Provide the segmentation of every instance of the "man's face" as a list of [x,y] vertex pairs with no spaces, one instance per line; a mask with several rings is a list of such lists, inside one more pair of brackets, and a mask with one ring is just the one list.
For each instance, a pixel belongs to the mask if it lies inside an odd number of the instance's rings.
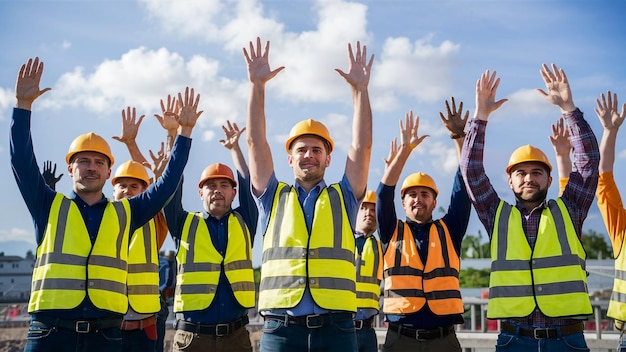
[[355,231],[361,232],[367,235],[371,234],[376,230],[377,226],[375,208],[375,203],[363,202],[360,207],[357,216]]
[[544,164],[537,162],[526,162],[517,165],[512,168],[508,178],[509,184],[515,195],[517,200],[521,202],[536,203],[545,200],[552,178],[549,173]]
[[289,164],[293,169],[296,180],[302,180],[309,183],[315,183],[320,181],[324,178],[325,169],[330,163],[330,156],[327,152],[326,145],[323,139],[313,136],[303,136],[296,139],[292,144],[290,153],[288,157]]
[[86,151],[77,153],[73,156],[71,162],[68,166],[68,173],[72,179],[74,191],[78,194],[83,193],[88,193],[101,192],[107,179],[110,177],[111,171],[108,158],[102,154],[97,152]]
[[402,204],[407,218],[412,221],[418,223],[425,223],[432,220],[432,214],[436,206],[436,199],[434,191],[428,187],[418,186],[407,188],[402,199]]
[[213,216],[220,218],[231,209],[232,203],[236,194],[236,190],[230,180],[226,178],[215,178],[213,179],[208,179],[199,190],[199,194],[205,210]]
[[120,200],[126,198],[130,198],[141,193],[145,191],[147,187],[144,182],[138,179],[130,177],[120,177],[115,181],[114,190],[114,200]]

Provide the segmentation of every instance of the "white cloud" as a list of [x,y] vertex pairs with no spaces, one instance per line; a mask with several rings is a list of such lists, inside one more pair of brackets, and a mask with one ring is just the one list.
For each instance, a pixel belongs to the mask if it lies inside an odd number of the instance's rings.
[[0,121],[4,120],[5,118],[5,113],[1,113],[3,112],[10,113],[9,107],[10,107],[15,104],[15,93],[13,89],[5,89],[1,87],[0,88],[0,112]]
[[64,49],[69,49],[71,47],[72,43],[70,41],[66,40],[64,40],[61,45],[61,48]]
[[212,141],[215,137],[215,132],[212,130],[207,130],[202,133],[202,140],[208,142],[208,141]]
[[8,229],[0,229],[0,243],[5,242],[24,242],[30,244],[35,244],[35,240],[34,236],[32,232],[24,229],[18,228],[12,228]]

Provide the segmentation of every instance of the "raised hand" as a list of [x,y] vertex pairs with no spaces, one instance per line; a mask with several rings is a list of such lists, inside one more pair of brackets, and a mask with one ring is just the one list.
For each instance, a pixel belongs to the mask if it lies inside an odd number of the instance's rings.
[[282,66],[274,70],[271,70],[269,64],[269,51],[270,43],[268,40],[262,53],[261,50],[261,42],[260,37],[257,37],[256,49],[251,40],[249,44],[249,53],[244,46],[243,50],[244,58],[245,58],[248,70],[248,77],[251,83],[264,84],[275,76],[286,67]]
[[135,141],[138,131],[140,125],[145,116],[146,115],[141,115],[137,120],[136,115],[136,108],[127,107],[126,111],[122,109],[122,130],[120,136],[113,136],[112,138],[123,143],[127,144]]
[[390,149],[387,158],[383,158],[383,159],[385,163],[385,168],[389,167],[391,163],[397,154],[398,152],[398,148],[397,137],[390,142]]
[[463,102],[460,102],[459,107],[457,112],[457,110],[454,97],[451,97],[452,109],[448,100],[445,101],[446,108],[447,114],[447,118],[440,112],[440,117],[444,125],[449,131],[452,138],[465,135],[465,126],[469,117],[469,110],[465,112],[465,114],[463,117]]
[[178,97],[179,115],[177,116],[177,120],[180,126],[180,134],[190,138],[192,130],[203,111],[197,111],[199,103],[200,94],[195,95],[193,88],[186,87],[184,99],[181,93],[178,93]]
[[348,44],[349,64],[348,74],[340,69],[335,69],[355,90],[360,91],[366,89],[369,83],[371,73],[371,69],[375,55],[372,55],[368,63],[367,58],[367,47],[364,45],[361,52],[361,47],[360,42],[357,41],[357,45],[356,56],[353,52],[351,44]]
[[603,92],[600,99],[596,99],[597,107],[595,111],[602,125],[605,130],[618,130],[626,116],[626,103],[623,104],[621,114],[618,110],[618,104],[617,93],[612,96],[610,91],[607,91],[606,98]]
[[405,122],[404,126],[401,119],[400,122],[400,146],[408,146],[412,150],[420,144],[428,135],[418,136],[419,116],[414,116],[412,111],[408,112],[410,113],[405,114]]
[[552,125],[552,136],[549,136],[550,141],[553,146],[556,155],[566,156],[569,157],[572,147],[569,140],[569,131],[566,126],[563,118],[560,118],[557,123]]
[[222,145],[230,151],[233,147],[239,147],[238,141],[241,134],[245,131],[246,127],[240,130],[237,124],[227,121],[227,125],[223,125],[222,128],[225,134],[225,139],[218,140]]
[[488,69],[486,72],[482,74],[476,85],[476,98],[475,96],[476,108],[474,117],[486,121],[489,115],[507,101],[509,99],[502,99],[496,102],[495,99],[496,93],[500,82],[500,78],[496,78],[496,70],[491,75]]
[[149,153],[153,161],[152,165],[146,162],[144,163],[144,167],[150,168],[154,175],[154,180],[158,179],[162,175],[165,168],[169,159],[169,155],[165,154],[165,144],[161,141],[161,147],[156,156],[151,149]]
[[547,93],[541,89],[536,89],[537,92],[544,97],[544,99],[552,104],[559,106],[563,112],[569,112],[575,110],[569,83],[566,75],[563,69],[558,69],[556,65],[552,63],[552,70],[544,63],[540,72],[546,86]]
[[19,72],[16,82],[16,87],[15,89],[17,101],[16,107],[22,109],[31,110],[33,101],[52,88],[47,88],[40,90],[39,86],[44,67],[44,63],[39,61],[39,57],[35,57],[35,59],[30,58],[27,63],[22,65]]
[[44,163],[42,175],[44,179],[46,184],[52,189],[55,190],[55,186],[59,181],[62,177],[63,175],[62,173],[57,177],[55,176],[56,172],[56,163],[53,164],[51,161],[46,161]]
[[175,136],[179,125],[177,120],[178,106],[176,98],[168,94],[167,101],[167,105],[165,105],[163,99],[160,100],[160,104],[162,112],[162,116],[154,113],[154,115],[161,125],[168,133],[169,136]]

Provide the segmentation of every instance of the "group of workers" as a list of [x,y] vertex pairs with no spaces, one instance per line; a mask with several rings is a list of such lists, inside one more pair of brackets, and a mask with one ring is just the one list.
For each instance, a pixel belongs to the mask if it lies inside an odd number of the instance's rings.
[[[418,134],[419,118],[410,110],[400,122],[399,137],[391,142],[385,169],[376,191],[366,189],[372,144],[372,116],[368,88],[374,57],[368,56],[366,46],[348,44],[349,71],[335,70],[349,84],[353,99],[352,139],[347,154],[344,173],[339,182],[327,184],[324,176],[335,144],[326,126],[313,118],[297,122],[284,145],[296,182],[281,182],[275,173],[266,131],[265,85],[285,67],[269,68],[269,43],[258,38],[243,49],[250,86],[246,125],[243,129],[228,121],[222,145],[230,150],[236,172],[220,162],[204,168],[197,183],[202,209],[193,213],[182,208],[182,177],[191,145],[191,133],[202,111],[198,111],[200,95],[190,88],[161,101],[162,115],[156,115],[168,138],[149,164],[134,141],[142,119],[131,107],[122,112],[122,135],[114,138],[126,145],[132,158],[117,167],[111,181],[115,190],[111,200],[102,193],[115,161],[106,139],[90,131],[74,139],[65,158],[73,189],[67,196],[53,190],[58,179],[48,163],[40,175],[30,134],[32,102],[50,89],[39,86],[44,66],[36,57],[20,68],[10,134],[11,162],[16,181],[33,220],[38,248],[28,309],[32,316],[25,351],[157,351],[163,348],[158,312],[164,307],[159,285],[159,249],[169,231],[176,245],[176,287],[172,305],[176,316],[173,351],[251,351],[247,310],[255,306],[264,318],[261,351],[378,351],[374,322],[380,310],[381,286],[383,294],[382,312],[388,325],[383,351],[462,351],[454,327],[463,323],[464,308],[459,283],[461,248],[473,205],[490,238],[492,262],[489,289],[488,318],[502,320],[495,351],[587,351],[583,322],[592,312],[586,283],[585,252],[581,243],[582,225],[596,194],[616,255],[615,285],[608,312],[620,330],[626,316],[626,256],[623,252],[626,214],[612,175],[617,132],[625,116],[626,104],[619,113],[616,94],[601,95],[596,110],[604,129],[600,147],[581,111],[575,106],[565,72],[554,65],[542,67],[541,74],[547,90],[536,89],[548,102],[560,108],[562,115],[550,138],[556,152],[561,192],[556,200],[546,199],[553,167],[545,153],[530,144],[514,150],[505,171],[516,201],[510,204],[498,196],[484,171],[485,132],[489,115],[507,101],[495,99],[500,78],[486,70],[476,83],[476,106],[473,119],[452,97],[439,117],[452,138],[459,161],[446,214],[433,220],[439,189],[427,172],[413,172],[403,180],[399,194],[406,218],[399,219],[395,210],[396,186],[411,152],[429,136]],[[263,235],[261,278],[257,298],[251,252],[258,223]],[[239,146],[239,137],[246,131],[249,167]],[[239,207],[231,208],[238,195]]]

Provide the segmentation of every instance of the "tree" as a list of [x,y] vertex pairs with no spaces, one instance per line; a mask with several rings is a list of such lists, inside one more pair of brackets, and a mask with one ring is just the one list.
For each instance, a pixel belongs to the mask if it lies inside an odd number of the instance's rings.
[[463,259],[490,258],[490,242],[482,243],[483,237],[482,233],[479,229],[477,237],[467,233],[462,242],[461,253],[461,258]]
[[587,259],[603,259],[607,258],[612,259],[613,257],[613,252],[609,244],[606,239],[607,237],[606,235],[598,233],[592,229],[588,229],[590,230],[583,232],[582,240],[582,244],[584,248],[587,253]]

